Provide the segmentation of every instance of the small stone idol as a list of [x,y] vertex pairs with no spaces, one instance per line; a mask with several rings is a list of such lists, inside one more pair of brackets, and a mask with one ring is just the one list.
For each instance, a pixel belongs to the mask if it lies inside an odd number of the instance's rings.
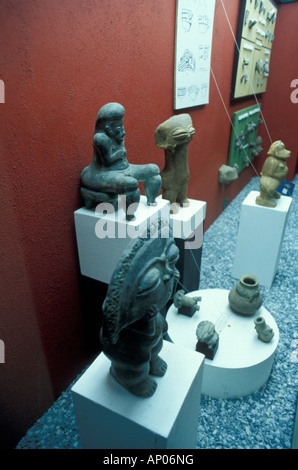
[[200,306],[196,302],[201,301],[201,297],[200,296],[194,297],[186,296],[184,290],[178,290],[174,296],[174,306],[178,309],[178,313],[191,317],[193,316],[195,312],[200,310]]
[[190,115],[186,114],[182,114],[173,116],[158,126],[155,132],[155,139],[157,148],[164,149],[165,159],[165,166],[161,173],[162,181],[163,199],[169,200],[171,204],[171,212],[176,214],[179,210],[179,206],[189,206],[189,201],[187,198],[187,187],[189,178],[188,155],[188,146],[193,137],[195,130],[192,125],[192,121]]
[[280,195],[277,189],[286,177],[288,172],[286,161],[291,155],[290,151],[285,149],[284,143],[280,141],[275,141],[270,147],[267,159],[266,159],[262,169],[260,181],[260,195],[256,199],[256,204],[268,207],[276,207],[276,199],[280,198]]
[[200,352],[200,353],[204,354],[207,359],[213,360],[215,355],[218,348],[219,340],[219,336],[215,329],[215,325],[211,322],[206,320],[207,321],[201,321],[198,325],[196,331],[197,342],[196,347],[196,351]]

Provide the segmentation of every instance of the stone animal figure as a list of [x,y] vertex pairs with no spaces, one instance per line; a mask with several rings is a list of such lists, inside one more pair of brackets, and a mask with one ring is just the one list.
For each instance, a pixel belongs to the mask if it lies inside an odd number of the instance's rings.
[[187,189],[189,178],[188,153],[188,146],[193,137],[195,130],[192,125],[192,121],[190,115],[186,114],[182,114],[173,116],[158,126],[155,132],[155,140],[157,148],[164,149],[165,161],[165,165],[161,173],[162,182],[163,198],[169,200],[171,204],[171,212],[176,214],[179,210],[179,206],[189,206],[189,201],[187,198]]
[[[127,153],[124,144],[125,133],[123,121],[125,112],[124,107],[118,103],[108,103],[99,110],[96,120],[95,129],[93,140],[93,155],[91,164],[82,170],[81,177],[81,194],[87,209],[95,207],[98,203],[111,203],[116,209],[118,204],[118,195],[126,195],[126,217],[129,221],[134,218],[134,212],[140,199],[139,182],[143,181],[148,204],[156,204],[155,199],[159,192],[161,187],[161,179],[159,167],[154,164],[134,165],[129,163],[126,157]],[[130,206],[131,210],[127,211]]]
[[111,280],[103,306],[103,322],[100,335],[103,352],[111,361],[110,373],[124,388],[134,395],[142,397],[151,397],[156,390],[157,384],[152,376],[164,376],[167,366],[165,362],[159,355],[163,345],[163,336],[167,330],[167,323],[160,311],[174,294],[179,277],[179,271],[174,267],[179,257],[179,251],[172,236],[170,227],[160,220],[155,224],[151,224],[148,233],[133,240],[121,258]]
[[256,199],[256,204],[268,207],[275,207],[277,202],[273,199],[280,199],[280,195],[277,191],[277,189],[286,177],[288,172],[286,161],[291,155],[290,151],[285,149],[284,143],[280,141],[276,141],[270,146],[267,159],[266,159],[262,169],[260,181],[260,195]]

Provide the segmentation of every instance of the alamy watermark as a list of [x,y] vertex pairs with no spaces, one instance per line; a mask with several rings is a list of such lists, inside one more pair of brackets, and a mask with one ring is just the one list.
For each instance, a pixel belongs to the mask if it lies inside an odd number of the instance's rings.
[[1,78],[0,80],[0,103],[5,103],[5,85],[3,80]]
[[[140,235],[144,236],[147,232],[150,238],[156,238],[158,235],[154,228],[158,219],[162,218],[162,212],[158,210],[151,214],[148,214],[140,224],[132,223],[125,223],[125,212],[129,215],[134,214],[139,204],[131,204],[125,209],[126,196],[119,196],[118,201],[118,209],[117,211],[111,203],[101,203],[96,206],[95,213],[102,215],[98,220],[95,226],[95,234],[100,239],[108,238],[111,239],[136,238]],[[197,249],[201,247],[203,242],[203,222],[204,218],[203,209],[202,207],[187,220],[178,220],[173,217],[172,219],[173,237],[185,240],[184,249]],[[164,230],[162,234],[162,238],[169,238],[170,234],[170,230]],[[120,209],[121,207],[124,212],[124,216]]]
[[298,102],[298,79],[293,79],[291,83],[291,88],[295,88],[291,93],[290,98],[292,103],[297,104]]
[[0,340],[0,364],[3,363],[5,363],[5,345],[3,340]]

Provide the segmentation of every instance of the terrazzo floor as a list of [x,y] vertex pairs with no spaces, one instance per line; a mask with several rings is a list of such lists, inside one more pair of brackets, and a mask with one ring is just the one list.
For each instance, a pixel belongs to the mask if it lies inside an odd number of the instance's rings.
[[[298,269],[297,261],[298,241],[297,223],[298,217],[298,192],[293,192],[293,199],[285,232],[278,270],[271,288],[261,288],[264,305],[274,318],[279,328],[280,339],[271,373],[267,383],[258,391],[246,397],[235,399],[215,399],[202,395],[197,435],[197,449],[292,449],[298,387]],[[254,177],[222,213],[205,233],[201,266],[200,289],[214,288],[231,289],[236,281],[230,274],[232,267],[241,208],[241,204],[250,191],[259,189],[259,177]],[[79,449],[80,447],[70,390],[72,383],[53,405],[28,431],[18,444],[16,449]],[[297,185],[298,179],[297,174],[293,182]]]

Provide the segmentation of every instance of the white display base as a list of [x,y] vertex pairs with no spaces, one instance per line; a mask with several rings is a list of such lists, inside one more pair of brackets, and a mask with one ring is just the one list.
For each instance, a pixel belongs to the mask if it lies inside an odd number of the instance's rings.
[[[206,202],[189,199],[190,205],[187,207],[179,207],[179,211],[175,214],[170,214],[170,225],[173,231],[173,237],[185,240],[193,237],[197,229],[201,227],[201,237],[200,235],[201,244],[194,247],[199,249],[202,244],[203,238],[203,223],[205,219],[206,215]],[[157,199],[162,201],[162,194]]]
[[[198,323],[204,320],[212,321],[219,336],[219,345],[213,360],[205,358],[202,390],[202,394],[216,398],[235,398],[251,394],[261,388],[267,381],[271,371],[279,338],[279,332],[276,322],[263,305],[253,316],[246,317],[234,313],[229,306],[228,297],[229,291],[220,289],[207,289],[190,293],[189,296],[201,296],[200,310],[190,317],[179,314],[174,305],[167,312],[168,333],[172,341],[176,344],[195,351],[197,341],[196,330]],[[259,340],[254,325],[254,320],[259,316],[264,317],[266,322],[274,331],[274,336],[270,343],[265,343]]]
[[252,274],[258,277],[259,281],[262,286],[270,288],[274,279],[278,266],[284,233],[292,198],[286,196],[282,196],[276,201],[278,205],[274,208],[260,206],[255,203],[255,199],[259,195],[259,191],[251,191],[242,204],[235,256],[232,272],[232,276],[238,279],[244,274]]
[[79,259],[81,274],[108,284],[122,254],[130,242],[132,238],[134,238],[159,218],[164,219],[169,224],[169,201],[163,200],[158,200],[156,206],[148,206],[146,196],[141,196],[139,206],[135,213],[135,220],[131,221],[126,220],[124,209],[120,206],[118,211],[108,214],[104,214],[95,209],[91,210],[84,208],[75,211],[74,216]]
[[157,389],[151,398],[143,398],[134,396],[117,383],[109,372],[111,363],[102,352],[98,357],[71,389],[81,445],[86,449],[192,449],[196,448],[202,377],[203,375],[204,355],[191,351],[165,341],[160,355],[167,363],[168,368],[164,377],[157,377]]

